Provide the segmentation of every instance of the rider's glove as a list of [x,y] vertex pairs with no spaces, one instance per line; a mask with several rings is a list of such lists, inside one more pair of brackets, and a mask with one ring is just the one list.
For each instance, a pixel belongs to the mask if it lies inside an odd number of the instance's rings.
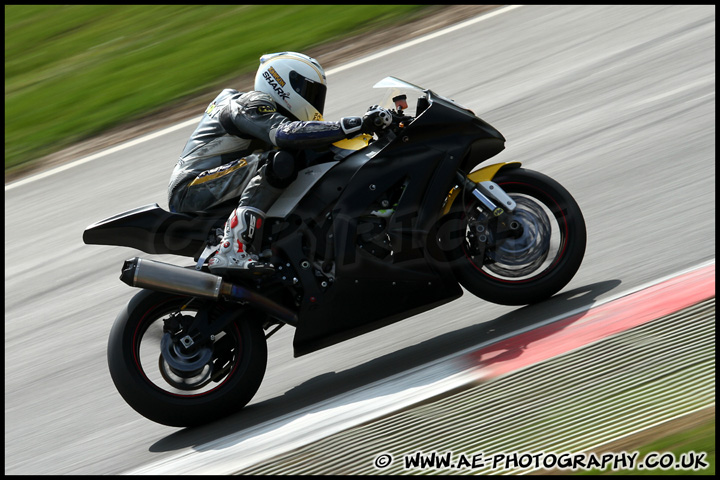
[[382,131],[390,125],[392,121],[392,116],[389,111],[376,105],[369,108],[364,117],[344,117],[340,120],[340,124],[343,131],[348,138],[360,133],[366,133],[371,134]]
[[367,133],[371,134],[382,131],[392,123],[392,116],[389,111],[376,105],[371,107],[370,107],[363,117],[361,129],[363,133]]
[[343,131],[348,138],[361,133],[363,118],[355,116],[357,117],[344,117],[340,120],[340,124]]

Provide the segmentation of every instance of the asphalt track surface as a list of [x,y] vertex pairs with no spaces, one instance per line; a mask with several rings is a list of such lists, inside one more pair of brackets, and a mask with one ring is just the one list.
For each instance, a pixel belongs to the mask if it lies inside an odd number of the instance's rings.
[[[122,261],[139,253],[129,249],[83,245],[81,232],[91,223],[133,207],[156,202],[166,207],[166,182],[192,126],[184,127],[48,176],[5,189],[5,474],[112,474],[127,471],[187,447],[200,448],[208,442],[517,329],[606,298],[715,258],[715,7],[709,6],[523,6],[345,69],[330,71],[326,119],[358,114],[380,99],[372,84],[390,74],[430,88],[473,109],[505,135],[508,147],[494,160],[515,161],[552,176],[572,192],[586,216],[589,245],[583,265],[573,281],[553,299],[525,308],[496,306],[467,295],[446,306],[295,360],[292,356],[292,328],[285,328],[269,340],[268,372],[257,395],[245,410],[220,422],[196,429],[177,429],[154,424],[136,414],[117,394],[108,374],[105,356],[107,337],[114,317],[135,291],[117,280]],[[159,257],[165,261],[178,261],[178,257]]]

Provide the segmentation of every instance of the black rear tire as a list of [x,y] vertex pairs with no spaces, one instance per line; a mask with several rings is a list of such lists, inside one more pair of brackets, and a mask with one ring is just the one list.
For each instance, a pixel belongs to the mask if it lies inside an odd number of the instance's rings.
[[[496,250],[489,248],[484,252],[473,243],[479,235],[473,235],[468,225],[475,225],[484,231],[484,226],[493,227],[492,218],[484,224],[473,219],[482,215],[479,203],[473,196],[466,193],[455,200],[453,211],[461,226],[460,245],[452,251],[451,265],[459,283],[471,293],[489,302],[506,305],[526,305],[536,303],[549,298],[567,285],[577,272],[582,262],[586,247],[586,225],[580,208],[569,192],[556,181],[541,173],[521,168],[502,170],[492,180],[518,203],[518,212],[525,220],[524,230],[527,237],[523,243],[513,239],[499,245]],[[546,246],[542,237],[551,238]],[[537,253],[528,255],[534,248]]]
[[[262,327],[258,318],[248,318],[247,311],[238,310],[237,317],[220,333],[209,347],[213,354],[212,363],[216,366],[213,375],[207,374],[201,382],[184,384],[194,379],[176,377],[161,355],[160,339],[167,328],[164,320],[189,302],[188,297],[147,290],[143,290],[134,296],[117,318],[110,332],[107,355],[111,377],[118,391],[128,404],[140,414],[157,423],[177,427],[189,427],[205,424],[233,413],[245,406],[257,392],[265,373],[267,358],[267,345]],[[205,302],[195,299],[184,312],[203,309],[216,317],[240,307],[235,304]]]

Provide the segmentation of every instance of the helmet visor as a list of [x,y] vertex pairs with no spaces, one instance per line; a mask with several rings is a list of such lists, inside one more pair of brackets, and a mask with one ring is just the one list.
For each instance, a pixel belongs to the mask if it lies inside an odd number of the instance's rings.
[[321,83],[312,81],[293,70],[289,75],[290,83],[292,88],[309,103],[321,114],[323,114],[325,99],[326,98],[327,86]]

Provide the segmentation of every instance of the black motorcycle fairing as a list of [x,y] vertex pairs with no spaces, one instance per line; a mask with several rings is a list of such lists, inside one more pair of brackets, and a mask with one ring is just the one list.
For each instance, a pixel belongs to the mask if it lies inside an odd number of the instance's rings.
[[209,234],[214,228],[220,228],[227,219],[228,213],[223,214],[210,212],[197,214],[172,213],[163,209],[157,204],[151,204],[126,211],[95,223],[87,227],[83,234],[84,244],[123,246],[137,249],[150,254],[171,254],[198,258],[203,249]]
[[[298,325],[293,340],[294,356],[298,357],[375,330],[448,303],[462,296],[463,292],[454,280],[445,283],[438,276],[435,282],[388,280],[357,281],[346,278],[339,278],[333,287],[333,292],[323,299],[326,305],[323,309],[321,303],[307,311]],[[342,309],[331,308],[333,304],[342,305]]]
[[436,139],[444,144],[460,135],[467,135],[472,138],[469,149],[464,152],[463,160],[458,167],[461,172],[469,173],[475,167],[504,150],[506,140],[502,134],[491,125],[475,115],[470,111],[431,91],[425,91],[431,108],[426,110],[411,123],[407,131],[421,135],[426,142]]
[[[446,169],[442,164],[450,158],[445,152],[422,146],[399,144],[395,148],[387,147],[386,151],[359,152],[333,167],[298,204],[290,216],[283,223],[287,230],[277,230],[273,236],[273,249],[284,253],[292,272],[298,277],[303,288],[294,343],[295,356],[300,356],[433,308],[458,298],[462,293],[449,268],[429,256],[425,247],[434,216],[418,214],[425,202],[436,200],[439,206],[448,192],[446,172],[454,172],[454,168]],[[382,258],[364,250],[358,243],[377,197],[399,186],[403,188],[393,216],[387,220],[387,233],[393,254]],[[303,262],[331,264],[333,275],[326,276],[312,267],[303,267]],[[341,312],[333,306],[343,306]]]
[[[299,202],[288,218],[276,221],[286,226],[273,234],[274,249],[285,252],[291,272],[298,276],[303,289],[300,301],[299,318],[294,340],[295,357],[302,355],[431,309],[460,297],[462,291],[444,260],[431,253],[427,243],[433,240],[430,234],[440,217],[441,206],[453,186],[458,168],[472,154],[474,161],[484,160],[502,150],[505,139],[474,116],[442,103],[433,103],[412,124],[398,135],[385,135],[382,141],[350,156],[327,172]],[[392,255],[378,256],[363,249],[358,240],[373,222],[367,219],[380,197],[400,185],[402,192],[386,225],[386,233]],[[307,264],[332,265],[333,275],[326,275]],[[453,124],[453,135],[438,135],[448,122]],[[332,306],[342,306],[342,313],[333,310]],[[480,140],[486,143],[479,149],[475,148]]]

